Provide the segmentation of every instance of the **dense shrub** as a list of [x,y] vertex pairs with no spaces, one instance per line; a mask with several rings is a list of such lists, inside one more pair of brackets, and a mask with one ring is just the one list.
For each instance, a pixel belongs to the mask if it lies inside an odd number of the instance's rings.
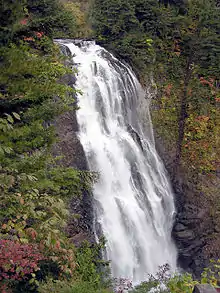
[[39,269],[38,262],[45,257],[40,253],[39,249],[36,245],[28,244],[21,244],[17,242],[8,240],[0,240],[0,280],[7,280],[11,279],[16,280],[20,280],[24,279],[29,275]]
[[18,282],[26,280],[31,280],[31,279],[35,280],[35,274],[39,269],[39,262],[45,258],[40,251],[37,245],[27,244],[21,244],[21,243],[9,240],[0,240],[0,290],[7,292],[11,286],[15,286]]
[[77,281],[72,284],[71,283],[67,281],[63,282],[62,281],[58,281],[52,282],[54,281],[48,281],[48,282],[41,285],[39,289],[39,293],[45,293],[49,292],[54,293],[111,293],[112,291],[105,289],[95,289],[90,283],[79,281]]

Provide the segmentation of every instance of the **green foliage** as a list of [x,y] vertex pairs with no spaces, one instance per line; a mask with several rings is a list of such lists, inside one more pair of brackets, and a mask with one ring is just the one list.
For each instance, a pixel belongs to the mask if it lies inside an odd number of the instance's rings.
[[95,288],[101,288],[101,285],[109,285],[108,282],[108,276],[109,270],[108,272],[109,266],[108,268],[109,263],[105,261],[103,261],[100,257],[101,250],[105,247],[105,242],[102,238],[99,244],[94,244],[92,245],[87,242],[83,242],[85,243],[76,251],[76,261],[78,265],[76,269],[76,274],[78,278],[84,282],[90,283],[91,286]]
[[[95,178],[93,174],[72,169],[60,165],[60,158],[54,158],[51,154],[51,147],[56,141],[56,136],[52,121],[59,115],[72,108],[74,90],[60,82],[62,76],[70,71],[62,65],[64,58],[60,56],[59,49],[51,39],[55,37],[82,37],[84,33],[88,36],[90,32],[80,6],[75,3],[62,4],[57,0],[34,0],[14,1],[1,1],[0,15],[1,19],[0,32],[1,53],[0,100],[0,163],[0,238],[4,241],[13,241],[18,245],[36,245],[47,262],[56,267],[56,273],[48,270],[52,274],[46,283],[40,283],[39,292],[46,292],[104,293],[106,285],[103,281],[108,267],[105,262],[100,261],[100,250],[102,246],[92,246],[86,243],[79,249],[75,248],[65,233],[65,228],[70,217],[68,209],[69,198],[79,196],[90,188]],[[126,0],[94,0],[91,16],[97,39],[132,65],[142,78],[152,69],[159,84],[158,92],[161,96],[159,104],[155,101],[154,119],[163,134],[166,128],[166,137],[171,142],[176,141],[178,136],[178,125],[181,100],[185,101],[186,111],[182,158],[184,164],[198,173],[215,172],[218,159],[218,149],[215,145],[219,132],[218,112],[219,92],[219,31],[218,10],[214,1],[196,0],[186,2],[182,1]],[[195,282],[189,274],[174,276],[165,283],[171,292],[191,292]],[[160,283],[159,278],[153,278],[134,289],[135,293],[145,293]],[[202,282],[216,283],[216,275],[213,269],[204,271]],[[38,276],[30,276],[30,280],[36,281]],[[42,275],[45,263],[40,266]]]
[[197,284],[197,281],[194,281],[192,275],[188,274],[182,274],[184,275],[176,276],[175,276],[169,280],[167,285],[171,293],[179,293],[183,292],[188,293],[192,293],[195,285]]
[[133,67],[141,75],[152,62],[154,58],[154,51],[151,42],[147,41],[147,40],[151,39],[148,32],[145,31],[142,24],[141,19],[138,19],[138,9],[141,9],[135,1],[115,0],[107,1],[95,0],[92,8],[91,15],[93,27],[96,35],[101,44],[106,46],[128,62],[133,65]]
[[[213,269],[209,268],[205,269],[200,281],[193,279],[192,275],[187,273],[179,274],[172,276],[167,273],[167,267],[162,267],[158,273],[154,276],[149,276],[148,280],[142,283],[134,288],[128,292],[137,293],[147,293],[151,292],[164,293],[192,293],[195,285],[198,284],[211,284],[216,287],[219,273],[219,261],[213,264]],[[50,288],[51,292],[72,293],[82,293],[86,292],[99,293],[110,292],[112,291],[101,289],[94,289],[90,282],[80,281],[74,282],[73,285],[70,281],[67,285],[66,281],[62,281],[52,282],[52,280],[48,280],[48,282],[44,284],[40,285],[40,289],[39,292],[43,293],[48,291]]]
[[63,5],[57,0],[56,1],[52,0],[40,0],[34,1],[36,0],[27,0],[27,11],[28,9],[30,19],[29,28],[34,31],[41,31],[45,32],[48,36],[53,37],[75,37],[76,22],[75,17],[69,10],[65,9]]
[[24,16],[24,5],[26,1],[25,0],[17,1],[11,1],[7,0],[5,1],[1,1],[0,4],[0,17],[1,21],[0,28],[0,44],[5,44],[9,41],[10,41],[14,34],[17,29],[18,29],[19,25],[18,23],[20,19]]
[[40,293],[45,293],[49,292],[58,293],[101,293],[110,293],[112,292],[106,289],[94,289],[91,285],[90,283],[84,282],[78,282],[80,281],[74,282],[72,285],[70,282],[64,281],[55,281],[57,282],[52,281],[48,281],[47,283],[40,285],[39,290]]
[[[220,40],[218,32],[220,28],[218,18],[219,12],[215,1],[201,1],[197,0],[189,1],[145,1],[141,0],[129,1],[116,0],[104,1],[94,0],[92,10],[93,26],[97,36],[102,44],[129,62],[141,77],[141,81],[145,83],[145,76],[149,74],[149,69],[154,70],[154,75],[159,84],[161,101],[155,101],[155,110],[152,117],[158,126],[158,132],[164,135],[173,149],[177,148],[177,155],[181,155],[183,161],[185,156],[184,141],[184,135],[192,131],[192,127],[189,131],[189,121],[185,119],[191,115],[195,116],[209,115],[210,121],[206,134],[203,130],[205,137],[214,130],[215,135],[213,141],[214,147],[206,147],[204,141],[197,145],[197,152],[191,155],[199,158],[197,163],[193,162],[192,167],[200,172],[212,172],[217,169],[214,163],[218,161],[215,151],[218,131],[219,127],[215,117],[219,111],[215,101],[218,101],[219,92],[218,88],[220,68],[219,56]],[[201,76],[208,80],[214,79],[212,86],[200,83]],[[171,85],[172,91],[170,95],[164,94],[166,87]],[[146,43],[148,39],[153,41]]]
[[[88,16],[88,11],[87,13],[88,7],[82,7],[83,4],[82,1],[68,1],[68,2],[64,4],[65,8],[69,11],[75,16],[76,22],[75,27],[76,25],[75,33],[77,38],[83,38],[88,37],[92,35],[92,31],[90,27]],[[88,5],[89,4],[85,5],[88,6]]]
[[74,37],[77,35],[76,30],[76,22],[75,15],[65,8],[63,4],[58,0],[39,0],[35,1],[31,0],[25,0],[17,2],[8,0],[4,1],[1,1],[0,14],[2,20],[0,29],[0,33],[1,43],[7,44],[11,41],[19,41],[23,37],[31,37],[38,32],[42,32],[50,37]]
[[[73,105],[76,90],[62,83],[62,76],[72,71],[63,65],[64,57],[60,55],[60,51],[51,38],[55,36],[74,36],[75,20],[72,12],[68,11],[57,1],[45,0],[47,1],[23,1],[18,5],[11,1],[4,1],[2,13],[6,13],[9,17],[4,19],[4,33],[1,40],[3,45],[0,50],[1,54],[0,99],[0,137],[1,141],[0,154],[0,237],[4,242],[11,241],[20,247],[34,245],[38,247],[44,263],[39,267],[43,269],[34,276],[26,276],[32,283],[27,285],[21,277],[18,282],[12,279],[7,279],[5,285],[11,285],[16,292],[36,290],[37,279],[43,272],[46,262],[57,267],[56,274],[52,272],[52,278],[71,279],[76,275],[76,267],[80,270],[76,260],[76,249],[66,234],[65,229],[70,218],[75,216],[68,213],[69,198],[80,197],[85,190],[89,190],[95,178],[94,174],[73,169],[61,165],[59,157],[53,157],[51,149],[57,139],[53,123],[54,118],[66,111],[74,109]],[[97,285],[100,275],[92,265],[92,273]],[[93,261],[94,254],[90,252],[90,262]],[[83,259],[79,260],[83,268]],[[3,268],[8,263],[2,263]]]
[[170,275],[167,270],[168,269],[166,266],[162,267],[158,273],[154,276],[149,276],[148,280],[135,287],[131,292],[134,293],[147,293],[151,292],[164,293],[192,293],[194,288],[196,284],[210,284],[216,287],[219,276],[219,261],[217,262],[213,262],[213,266],[204,270],[200,281],[194,279],[192,275],[188,273],[177,274],[175,275]]
[[[151,288],[152,289],[158,290],[156,289],[159,285],[159,281],[158,280],[154,280],[153,277],[151,280],[151,278],[147,281],[142,283],[136,287],[132,291],[132,293],[146,293],[150,292]],[[161,293],[161,290],[159,288],[157,289],[160,290]],[[157,290],[156,292],[158,292]]]
[[[67,73],[67,69],[63,65],[58,62],[58,56],[54,55],[41,56],[26,43],[22,43],[20,46],[12,45],[6,48],[4,46],[1,50],[1,55],[3,59],[2,66],[2,72],[0,80],[1,87],[3,88],[1,99],[4,107],[4,100],[13,100],[14,103],[20,103],[24,104],[31,101],[35,102],[45,100],[56,95],[61,99],[66,100],[66,92],[71,89],[63,85],[57,83],[58,78]],[[35,43],[38,43],[36,39]]]
[[120,36],[135,28],[137,28],[138,24],[135,15],[134,6],[130,2],[123,0],[101,1],[97,0],[99,1],[95,1],[93,9],[94,17],[94,25],[96,29],[98,35],[103,35],[109,38]]
[[103,293],[112,292],[104,288],[107,288],[109,284],[106,274],[108,271],[108,263],[101,260],[100,255],[101,250],[104,246],[104,241],[101,241],[101,243],[92,245],[87,242],[85,242],[80,248],[75,251],[75,259],[76,265],[74,273],[74,278],[65,280],[58,280],[48,279],[46,283],[41,283],[39,287],[39,292],[43,293],[48,291],[52,292],[75,293],[85,293],[89,292],[94,293]]
[[178,133],[178,127],[177,123],[178,113],[178,97],[172,84],[162,84],[158,87],[158,91],[162,95],[158,104],[158,100],[154,99],[152,102],[153,116],[152,115],[153,122],[160,136],[165,138],[170,150],[171,150],[175,147],[175,143],[177,139]]
[[201,276],[201,283],[204,284],[208,284],[206,283],[213,285],[211,286],[217,287],[219,283],[220,275],[220,260],[218,259],[217,261],[211,260],[211,264],[210,267],[204,269],[204,271]]

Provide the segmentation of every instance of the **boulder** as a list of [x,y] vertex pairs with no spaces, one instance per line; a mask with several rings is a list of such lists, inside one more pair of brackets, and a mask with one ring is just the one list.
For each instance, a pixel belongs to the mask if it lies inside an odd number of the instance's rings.
[[200,285],[196,285],[194,289],[193,293],[217,293],[218,291],[212,286],[208,284],[204,284]]

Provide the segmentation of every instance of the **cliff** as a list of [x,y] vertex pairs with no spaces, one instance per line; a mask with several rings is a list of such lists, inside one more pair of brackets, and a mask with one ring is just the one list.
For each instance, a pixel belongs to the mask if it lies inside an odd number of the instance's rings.
[[[78,170],[84,171],[88,171],[87,163],[83,148],[78,137],[78,126],[76,114],[76,110],[74,109],[71,111],[66,112],[58,117],[57,118],[54,123],[56,133],[58,140],[53,147],[53,156],[62,158],[58,160],[61,166],[67,167],[71,167]],[[94,241],[94,237],[92,232],[93,218],[93,211],[92,196],[88,190],[84,190],[81,197],[73,197],[70,201],[69,209],[71,214],[76,216],[72,217],[68,224],[67,233],[77,248],[85,240]],[[75,75],[70,73],[63,76],[61,82],[69,86],[73,87],[76,80]],[[64,55],[70,56],[70,52],[67,47],[61,45],[61,49]],[[74,63],[71,59],[67,59],[64,64],[68,67],[73,67]],[[75,95],[75,104],[77,104],[77,98]]]
[[171,151],[162,137],[157,134],[157,129],[155,129],[156,148],[161,157],[170,176],[170,178],[175,194],[175,200],[177,212],[173,230],[173,237],[178,250],[178,263],[183,269],[193,273],[196,277],[200,277],[201,273],[210,263],[210,259],[218,259],[220,250],[220,235],[218,227],[217,218],[213,212],[213,197],[218,197],[218,188],[220,183],[220,179],[215,175],[213,180],[204,175],[200,177],[201,182],[209,191],[213,190],[212,196],[198,189],[198,183],[189,178],[188,170],[183,168],[177,173],[175,166],[175,153]]

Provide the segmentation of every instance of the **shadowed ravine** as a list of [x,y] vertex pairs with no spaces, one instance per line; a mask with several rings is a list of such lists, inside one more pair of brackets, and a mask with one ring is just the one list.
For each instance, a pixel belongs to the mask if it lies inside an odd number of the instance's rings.
[[[134,74],[129,68],[114,57],[104,49],[92,42],[82,42],[77,45],[64,42],[74,56],[73,60],[78,69],[76,87],[81,90],[83,94],[78,96],[78,104],[80,108],[77,112],[77,118],[79,126],[79,138],[84,149],[90,170],[99,172],[100,176],[94,187],[95,210],[96,220],[95,229],[101,230],[107,240],[106,258],[111,260],[112,273],[114,277],[130,278],[135,283],[145,280],[148,273],[156,273],[159,266],[168,263],[173,271],[176,266],[176,250],[171,238],[171,233],[175,209],[172,191],[163,165],[155,150],[149,110],[145,111],[147,116],[144,131],[138,118],[137,109],[142,105],[145,98],[145,93]],[[144,103],[147,108],[148,103]]]

